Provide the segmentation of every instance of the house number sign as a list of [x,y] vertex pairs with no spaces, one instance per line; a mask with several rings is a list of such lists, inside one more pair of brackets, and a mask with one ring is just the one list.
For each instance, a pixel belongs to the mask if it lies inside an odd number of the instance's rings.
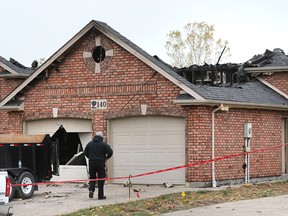
[[107,99],[103,99],[99,100],[91,100],[91,109],[94,110],[107,109]]

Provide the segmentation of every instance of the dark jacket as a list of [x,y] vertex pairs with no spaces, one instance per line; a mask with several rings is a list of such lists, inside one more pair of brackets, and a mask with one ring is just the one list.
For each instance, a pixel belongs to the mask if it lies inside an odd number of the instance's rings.
[[92,141],[89,142],[85,148],[84,152],[85,156],[90,160],[88,161],[97,161],[105,163],[106,160],[110,158],[113,154],[113,151],[109,145],[103,141],[103,137],[99,136],[95,136]]

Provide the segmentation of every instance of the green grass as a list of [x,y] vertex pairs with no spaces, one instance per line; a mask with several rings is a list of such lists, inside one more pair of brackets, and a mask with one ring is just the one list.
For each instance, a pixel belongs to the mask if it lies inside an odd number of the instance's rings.
[[144,216],[157,215],[165,213],[199,207],[227,202],[273,196],[288,194],[288,182],[282,182],[263,184],[258,184],[233,188],[229,187],[225,189],[216,191],[203,190],[197,191],[186,191],[184,197],[179,193],[175,193],[147,199],[124,203],[118,204],[98,206],[93,208],[81,210],[73,213],[67,214],[64,216],[82,216],[86,215],[97,216]]

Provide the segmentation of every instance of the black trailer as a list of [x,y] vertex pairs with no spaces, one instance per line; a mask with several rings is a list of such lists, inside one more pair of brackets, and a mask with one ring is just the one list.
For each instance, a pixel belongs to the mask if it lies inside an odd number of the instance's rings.
[[11,181],[11,184],[33,184],[31,185],[12,187],[10,195],[10,201],[15,196],[20,196],[23,200],[33,196],[35,190],[38,190],[38,186],[32,183],[48,181],[52,178],[52,175],[59,175],[58,171],[59,163],[59,144],[58,140],[52,140],[50,136],[46,134],[29,135],[19,134],[0,134],[0,170],[3,170],[7,171]]

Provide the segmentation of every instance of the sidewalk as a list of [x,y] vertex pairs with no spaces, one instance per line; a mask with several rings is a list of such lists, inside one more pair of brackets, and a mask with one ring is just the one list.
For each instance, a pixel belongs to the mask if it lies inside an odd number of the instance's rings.
[[183,211],[179,211],[171,213],[163,214],[163,216],[189,216],[193,215],[202,216],[232,216],[230,215],[237,216],[270,216],[274,215],[281,216],[288,216],[288,195],[281,195],[283,196],[269,197],[264,198],[249,200],[239,201],[213,205],[211,206],[194,208],[189,210]]

